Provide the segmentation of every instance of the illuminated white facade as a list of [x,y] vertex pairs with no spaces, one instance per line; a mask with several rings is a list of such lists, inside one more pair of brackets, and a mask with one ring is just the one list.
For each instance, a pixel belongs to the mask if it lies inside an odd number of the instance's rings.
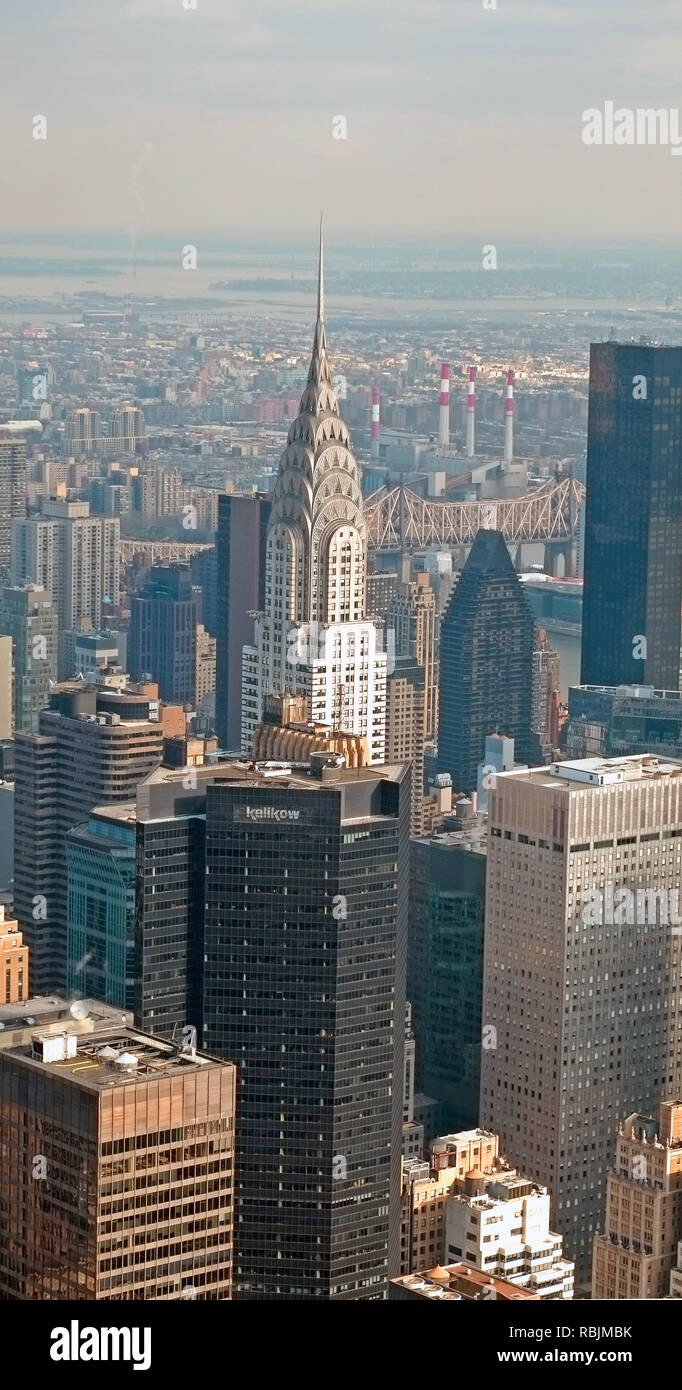
[[380,649],[380,630],[365,617],[366,533],[357,463],[350,449],[348,430],[340,416],[328,359],[324,317],[323,254],[321,234],[316,325],[311,363],[298,415],[292,425],[279,466],[267,537],[265,611],[257,617],[254,647],[244,647],[242,677],[242,749],[249,753],[266,694],[305,694],[310,720],[367,738],[373,764],[384,761],[387,655]]

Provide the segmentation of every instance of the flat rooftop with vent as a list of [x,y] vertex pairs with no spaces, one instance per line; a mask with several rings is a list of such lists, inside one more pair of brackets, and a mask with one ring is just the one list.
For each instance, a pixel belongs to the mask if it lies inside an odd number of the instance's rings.
[[99,1091],[156,1078],[173,1076],[225,1064],[182,1042],[169,1043],[150,1036],[133,1027],[131,1013],[90,1000],[72,1002],[57,996],[45,996],[26,1001],[23,1005],[0,1006],[0,1052],[38,1072],[61,1073],[77,1084]]

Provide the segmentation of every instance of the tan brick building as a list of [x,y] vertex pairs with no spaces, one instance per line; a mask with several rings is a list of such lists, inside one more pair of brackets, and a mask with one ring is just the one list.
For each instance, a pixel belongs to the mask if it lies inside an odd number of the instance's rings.
[[29,964],[29,949],[23,943],[23,938],[16,920],[5,919],[5,907],[0,903],[0,1004],[13,1004],[25,1000],[28,996]]
[[659,1120],[635,1114],[630,1115],[620,1128],[617,1141],[615,1167],[608,1173],[604,1231],[595,1237],[593,1254],[592,1299],[661,1299],[678,1287],[678,1280],[671,1277],[675,1269],[679,1242],[682,1238],[682,1103],[662,1103]]

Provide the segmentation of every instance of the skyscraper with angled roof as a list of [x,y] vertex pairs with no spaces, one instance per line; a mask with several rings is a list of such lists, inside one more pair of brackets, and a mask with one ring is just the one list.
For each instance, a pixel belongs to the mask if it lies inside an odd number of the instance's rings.
[[450,600],[442,625],[440,661],[438,757],[440,771],[451,773],[457,790],[470,791],[477,787],[477,768],[484,755],[486,737],[495,732],[514,739],[516,759],[520,762],[541,762],[537,742],[531,733],[534,631],[534,621],[527,597],[515,571],[501,532],[483,529],[478,534]]

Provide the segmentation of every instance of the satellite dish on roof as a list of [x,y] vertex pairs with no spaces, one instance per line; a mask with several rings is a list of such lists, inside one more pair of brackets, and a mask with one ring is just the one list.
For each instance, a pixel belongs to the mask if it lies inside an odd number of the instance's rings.
[[70,1014],[76,1019],[83,1019],[87,1017],[89,1013],[89,1009],[84,1001],[74,1001],[70,1007]]

